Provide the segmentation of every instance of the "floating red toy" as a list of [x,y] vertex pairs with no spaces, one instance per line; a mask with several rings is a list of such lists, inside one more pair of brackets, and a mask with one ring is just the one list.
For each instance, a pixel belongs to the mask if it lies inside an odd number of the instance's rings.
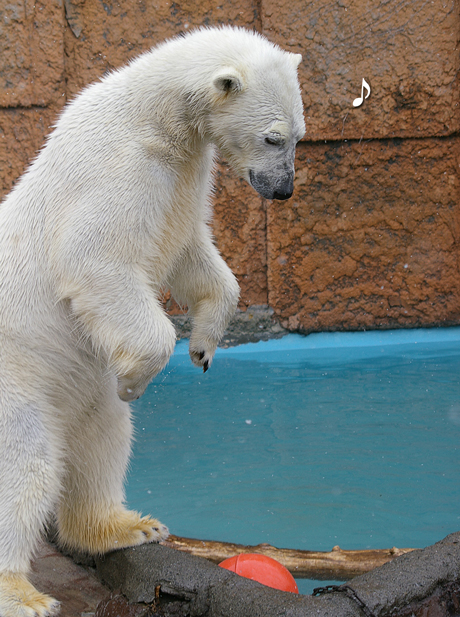
[[227,559],[218,565],[239,575],[256,581],[265,585],[279,590],[298,593],[298,588],[294,579],[288,570],[281,564],[273,558],[259,554],[245,554],[243,553]]

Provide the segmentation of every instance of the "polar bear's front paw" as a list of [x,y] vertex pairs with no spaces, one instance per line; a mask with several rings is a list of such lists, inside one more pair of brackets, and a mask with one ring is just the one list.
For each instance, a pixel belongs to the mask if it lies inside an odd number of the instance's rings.
[[53,617],[59,613],[60,607],[60,603],[53,598],[37,591],[23,574],[15,573],[0,573],[0,613],[1,617]]
[[117,393],[120,399],[125,402],[130,402],[136,400],[141,397],[149,383],[150,380],[137,380],[133,378],[129,375],[118,377]]
[[121,350],[113,354],[112,361],[114,370],[117,376],[118,382],[117,392],[120,399],[127,402],[135,400],[141,396],[152,379],[165,368],[174,350],[176,339],[176,335],[174,327],[165,316],[166,323],[158,330],[156,339],[150,341],[150,347],[138,354],[131,353]]
[[211,364],[214,353],[203,351],[194,350],[190,348],[190,356],[193,363],[195,365],[203,368],[203,372],[207,371]]
[[194,365],[203,369],[205,373],[211,365],[217,346],[218,340],[208,334],[199,328],[195,328],[192,332],[189,345],[189,355]]

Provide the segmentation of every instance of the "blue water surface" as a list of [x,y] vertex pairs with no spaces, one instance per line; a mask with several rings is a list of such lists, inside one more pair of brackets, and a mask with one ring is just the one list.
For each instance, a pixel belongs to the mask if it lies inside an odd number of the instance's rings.
[[[335,545],[350,549],[428,546],[460,528],[460,328],[439,329],[354,333],[330,333],[287,336],[281,339],[217,351],[212,367],[205,375],[189,362],[187,341],[180,341],[167,368],[151,384],[142,398],[133,405],[137,432],[126,495],[130,507],[155,515],[176,535],[249,544],[268,543],[278,547],[328,551]],[[298,581],[301,593],[308,593],[325,582]]]

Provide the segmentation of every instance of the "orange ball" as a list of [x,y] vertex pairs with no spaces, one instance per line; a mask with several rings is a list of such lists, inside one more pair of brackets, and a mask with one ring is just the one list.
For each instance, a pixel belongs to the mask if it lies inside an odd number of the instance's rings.
[[239,575],[256,581],[267,586],[280,590],[295,593],[299,593],[295,580],[288,570],[281,564],[273,558],[259,554],[245,554],[243,553],[227,559],[218,565]]

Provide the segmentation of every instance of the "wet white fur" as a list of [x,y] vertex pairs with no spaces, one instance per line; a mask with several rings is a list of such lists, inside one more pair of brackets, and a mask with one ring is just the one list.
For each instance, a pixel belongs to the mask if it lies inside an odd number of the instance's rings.
[[[56,513],[62,544],[96,553],[165,537],[168,529],[153,519],[124,510],[123,483],[130,450],[131,428],[129,401],[141,395],[152,377],[164,367],[175,346],[175,331],[158,300],[162,288],[170,288],[178,302],[188,305],[194,324],[189,350],[194,364],[209,366],[218,343],[236,306],[239,292],[237,282],[215,248],[209,226],[211,210],[209,201],[215,146],[228,158],[236,173],[248,179],[249,169],[273,170],[304,132],[302,110],[296,70],[300,57],[282,51],[259,36],[241,29],[205,29],[165,43],[88,88],[63,111],[43,150],[0,207],[0,617],[43,617],[57,612],[57,603],[33,590],[26,578],[32,553],[51,513]],[[283,148],[268,148],[263,137],[272,133],[282,137]]]

